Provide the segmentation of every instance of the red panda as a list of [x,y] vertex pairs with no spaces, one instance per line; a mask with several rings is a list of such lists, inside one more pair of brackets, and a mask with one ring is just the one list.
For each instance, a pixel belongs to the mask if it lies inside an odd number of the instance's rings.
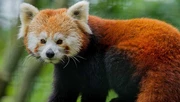
[[119,20],[105,19],[98,17],[89,15],[89,3],[86,1],[81,1],[66,9],[64,8],[55,10],[49,9],[39,11],[36,7],[26,3],[21,4],[20,9],[21,28],[20,29],[19,38],[24,37],[24,43],[28,52],[35,57],[41,59],[46,62],[53,63],[55,66],[54,72],[55,76],[54,83],[54,88],[51,96],[48,102],[76,102],[77,98],[81,93],[81,102],[105,102],[109,89],[113,89],[118,95],[118,97],[111,100],[111,102],[179,102],[180,100],[180,32],[173,26],[162,21],[146,18],[141,18],[126,20]]

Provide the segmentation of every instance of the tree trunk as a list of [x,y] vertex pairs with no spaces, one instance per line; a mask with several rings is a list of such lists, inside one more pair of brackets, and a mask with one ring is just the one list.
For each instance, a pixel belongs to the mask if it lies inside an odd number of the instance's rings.
[[[17,40],[17,35],[19,30],[18,29],[19,23],[9,31],[12,31],[10,32],[12,36],[11,37],[11,38],[7,40],[9,42],[7,42],[8,44],[11,40],[12,42],[8,47],[7,45],[6,52],[4,58],[4,62],[2,66],[3,70],[0,74],[0,99],[4,96],[8,85],[11,80],[13,75],[15,71],[18,67],[17,66],[20,59],[24,51],[24,49],[23,45],[22,40]],[[26,1],[24,2],[35,3],[36,0],[26,0],[28,1],[24,0]]]
[[[11,45],[6,48],[6,52],[4,58],[4,62],[2,66],[3,70],[3,72],[1,72],[3,77],[0,78],[0,100],[5,94],[5,92],[8,84],[11,80],[12,76],[14,72],[17,68],[18,62],[21,57],[22,53],[23,55],[23,51],[24,47],[20,45],[22,45],[22,41],[20,40],[13,40],[15,41],[11,40],[10,41],[9,40],[6,41],[9,41],[9,42],[7,42],[8,44],[11,41],[12,41],[12,45]],[[18,35],[17,34],[17,30],[14,30],[19,28],[18,27],[16,28],[17,27],[13,28],[12,31],[14,32],[10,32],[13,34],[10,34],[14,36],[12,36],[12,38],[16,37],[13,35]]]
[[27,95],[29,94],[34,84],[34,79],[38,76],[40,71],[41,71],[42,67],[42,63],[36,60],[36,59],[32,59],[27,61],[31,63],[27,63],[24,68],[26,69],[22,75],[22,79],[20,85],[17,89],[16,92],[17,92],[16,94],[15,101],[13,102],[26,102]]

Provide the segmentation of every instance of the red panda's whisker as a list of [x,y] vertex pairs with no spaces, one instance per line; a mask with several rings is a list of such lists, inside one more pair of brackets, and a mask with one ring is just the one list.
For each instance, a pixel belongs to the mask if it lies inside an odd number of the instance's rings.
[[85,60],[87,59],[79,55],[77,55],[77,57]]
[[71,57],[71,58],[75,64],[76,66],[77,69],[77,64],[75,59],[73,58],[75,57]]
[[25,62],[31,59],[32,57],[32,55],[30,54],[24,59],[26,60],[22,63],[25,64]]
[[26,65],[26,63],[33,59],[37,58],[32,55],[34,54],[29,54],[25,59],[23,63],[23,65]]
[[67,68],[67,64],[68,65],[70,61],[69,57],[66,58],[68,58],[68,62],[66,64],[63,68],[63,70],[66,66]]
[[73,58],[78,62],[81,62],[74,56]]
[[64,63],[66,62],[62,59],[60,60]]

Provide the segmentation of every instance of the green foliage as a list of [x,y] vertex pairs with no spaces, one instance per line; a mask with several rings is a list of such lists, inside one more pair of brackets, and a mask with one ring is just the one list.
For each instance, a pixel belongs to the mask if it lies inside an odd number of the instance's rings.
[[53,81],[52,83],[53,75],[53,66],[49,64],[48,65],[44,65],[43,69],[39,76],[40,77],[37,77],[35,81],[35,85],[32,90],[32,91],[29,96],[27,100],[27,102],[46,102],[49,96],[52,91],[52,87]]
[[40,9],[44,9],[46,6],[46,8],[50,8],[52,4],[51,0],[37,0],[34,6],[39,8]]
[[117,18],[126,19],[142,17],[154,18],[158,19],[163,20],[172,24],[180,28],[180,22],[179,17],[180,19],[180,12],[179,14],[180,8],[180,1],[178,0],[139,0],[99,0],[99,2],[97,3],[92,3],[90,10],[92,12],[90,12],[91,14],[106,18],[110,18],[119,19]]

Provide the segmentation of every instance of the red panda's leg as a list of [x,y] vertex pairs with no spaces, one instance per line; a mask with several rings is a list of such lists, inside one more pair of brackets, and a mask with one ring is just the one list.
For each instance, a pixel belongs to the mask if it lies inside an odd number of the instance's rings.
[[135,66],[132,64],[130,56],[129,57],[130,52],[128,50],[120,49],[113,47],[107,51],[107,52],[105,56],[105,65],[107,73],[107,77],[111,88],[118,94],[118,98],[112,99],[111,102],[134,102],[136,100],[136,96],[138,92],[138,84],[140,81],[140,76],[134,77],[133,78],[133,74],[135,71]]
[[76,73],[74,73],[74,67],[71,67],[71,61],[67,67],[69,68],[64,68],[63,70],[63,66],[65,66],[60,64],[55,65],[54,76],[55,80],[54,78],[54,86],[53,93],[52,93],[48,102],[76,102],[79,95],[80,89],[79,81],[77,77],[76,78]]
[[[138,94],[137,102],[179,102],[180,100],[180,80],[179,82],[180,74],[180,68],[178,67],[172,66],[168,64],[166,65],[162,65],[162,64],[158,66],[157,65],[156,70],[154,68],[150,68],[150,69],[142,79],[140,83],[141,86],[139,96]],[[150,70],[153,69],[155,70]]]
[[90,52],[92,53],[85,58],[87,58],[84,64],[85,65],[81,70],[83,74],[82,74],[83,76],[82,77],[83,85],[81,93],[81,102],[105,102],[108,94],[109,87],[108,82],[106,77],[106,73],[104,69],[103,57],[102,53],[99,53],[91,54],[95,52]]

